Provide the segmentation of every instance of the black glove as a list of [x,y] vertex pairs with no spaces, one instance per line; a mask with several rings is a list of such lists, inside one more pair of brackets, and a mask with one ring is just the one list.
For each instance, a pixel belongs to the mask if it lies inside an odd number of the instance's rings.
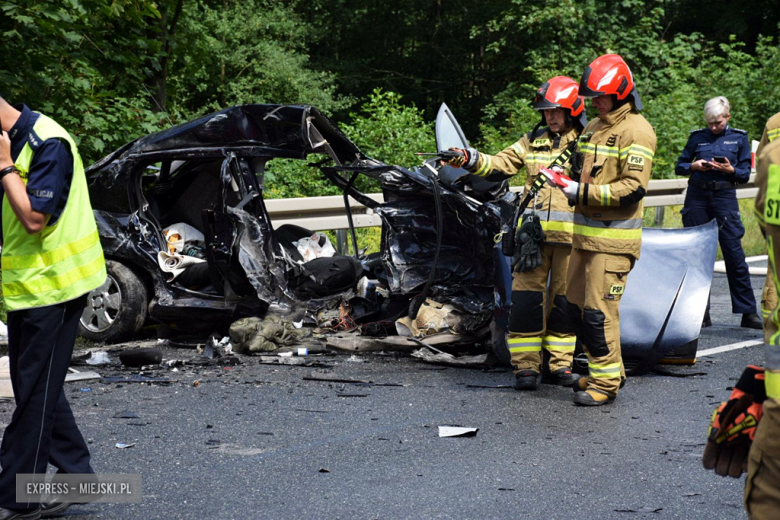
[[525,272],[530,271],[540,266],[542,262],[541,251],[544,236],[539,217],[534,213],[523,216],[522,222],[517,231],[515,239],[515,253],[513,257],[512,263],[514,271]]
[[721,403],[712,416],[702,460],[705,469],[714,469],[717,474],[737,478],[747,470],[748,454],[754,438],[758,424],[763,414],[763,403],[766,397],[764,368],[749,365],[745,370],[734,388],[728,401]]

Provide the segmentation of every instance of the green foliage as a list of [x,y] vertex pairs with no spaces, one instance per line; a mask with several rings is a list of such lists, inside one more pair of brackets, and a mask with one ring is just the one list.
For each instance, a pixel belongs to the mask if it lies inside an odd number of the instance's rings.
[[143,0],[39,0],[35,2],[1,1],[0,33],[3,38],[3,53],[7,58],[0,63],[0,84],[4,95],[11,103],[23,102],[32,108],[49,114],[65,127],[79,143],[81,154],[87,164],[138,135],[159,129],[163,123],[161,116],[153,114],[147,105],[146,86],[146,58],[159,51],[160,45],[146,36],[146,27],[160,16],[154,1]]
[[[386,92],[376,89],[362,106],[360,112],[350,114],[351,123],[340,126],[341,130],[358,146],[365,155],[376,158],[387,164],[394,164],[411,167],[421,162],[414,153],[420,151],[435,151],[435,141],[432,123],[426,121],[422,112],[415,107],[402,104],[400,95],[393,92]],[[270,198],[282,198],[329,195],[338,195],[342,192],[329,182],[319,170],[302,166],[301,161],[280,159],[274,159],[267,165],[266,182],[266,196]],[[361,175],[356,182],[356,187],[366,193],[381,191],[377,181]]]
[[201,0],[188,6],[183,14],[176,43],[169,81],[169,95],[176,106],[182,106],[189,116],[200,115],[235,104],[253,103],[312,104],[326,112],[342,109],[352,105],[351,98],[336,95],[333,74],[311,70],[306,46],[312,39],[311,29],[299,19],[295,4],[278,0],[251,0],[216,2]]
[[432,122],[427,120],[422,111],[413,106],[406,106],[401,103],[402,96],[394,92],[386,92],[376,88],[369,96],[360,113],[350,113],[351,124],[342,125],[342,130],[367,155],[388,164],[394,164],[409,167],[420,163],[419,157],[415,156],[414,152],[435,152],[435,140]]

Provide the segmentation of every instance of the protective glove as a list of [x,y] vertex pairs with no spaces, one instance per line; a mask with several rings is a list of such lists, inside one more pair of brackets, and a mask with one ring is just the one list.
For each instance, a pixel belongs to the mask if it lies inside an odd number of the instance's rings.
[[540,266],[542,262],[541,250],[544,236],[539,217],[535,214],[529,214],[524,216],[522,222],[517,231],[515,239],[515,253],[513,256],[512,264],[515,271],[524,272],[530,271]]
[[742,473],[747,471],[748,453],[763,411],[763,402],[766,398],[764,379],[764,369],[750,365],[746,368],[727,402],[721,403],[713,413],[708,432],[708,437],[702,460],[705,469],[714,469],[718,475],[738,478]]
[[567,198],[571,201],[576,201],[579,190],[579,183],[571,179],[561,178],[561,180],[565,185],[564,187],[560,187],[561,190]]
[[452,147],[448,149],[451,152],[456,152],[456,155],[448,160],[447,164],[453,167],[458,168],[469,162],[469,154],[468,150],[464,149],[454,148]]

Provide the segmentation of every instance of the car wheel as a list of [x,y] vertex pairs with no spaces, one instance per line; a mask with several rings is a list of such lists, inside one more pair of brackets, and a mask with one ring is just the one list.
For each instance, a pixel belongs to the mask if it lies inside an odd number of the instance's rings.
[[79,334],[90,341],[113,343],[131,338],[140,330],[147,316],[148,298],[146,287],[141,279],[127,266],[117,261],[107,260],[106,265],[108,275],[105,283],[88,294],[86,305],[80,320]]

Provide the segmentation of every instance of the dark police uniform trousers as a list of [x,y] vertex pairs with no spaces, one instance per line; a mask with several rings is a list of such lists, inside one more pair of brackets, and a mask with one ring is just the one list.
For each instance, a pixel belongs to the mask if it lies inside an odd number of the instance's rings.
[[[741,241],[745,231],[740,216],[736,194],[735,183],[746,183],[750,174],[750,146],[746,131],[727,126],[720,134],[713,134],[707,127],[692,131],[688,141],[676,165],[675,172],[679,175],[691,175],[683,208],[681,212],[683,225],[689,227],[705,224],[715,218],[719,228],[719,241],[725,263],[732,304],[732,312],[739,314],[757,313],[757,306]],[[711,160],[720,156],[726,157],[735,170],[731,176],[712,170],[707,172],[689,170],[691,163],[698,159]]]
[[35,508],[36,504],[16,503],[16,473],[45,473],[49,462],[62,473],[95,473],[90,465],[90,455],[86,444],[77,426],[64,392],[63,384],[70,365],[78,325],[86,300],[86,295],[71,301],[53,305],[9,312],[8,317],[10,370],[16,405],[11,423],[5,430],[0,448],[0,463],[3,471],[0,475],[0,507],[18,510]]

